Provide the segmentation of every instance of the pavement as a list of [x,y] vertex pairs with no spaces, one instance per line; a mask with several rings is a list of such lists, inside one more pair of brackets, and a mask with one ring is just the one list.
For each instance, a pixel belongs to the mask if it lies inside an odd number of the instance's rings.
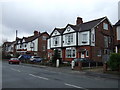
[[72,73],[77,75],[81,74],[79,75],[85,75],[89,76],[102,78],[115,79],[120,80],[120,76],[119,75],[107,74],[103,72],[101,72],[95,71],[97,72],[93,71],[85,70],[80,71],[72,70],[70,66],[66,67],[58,67],[60,68],[47,66],[42,65],[30,64],[21,63],[22,65],[34,67],[42,68],[46,68],[52,71],[56,71],[63,72],[64,74],[64,72],[68,73]]

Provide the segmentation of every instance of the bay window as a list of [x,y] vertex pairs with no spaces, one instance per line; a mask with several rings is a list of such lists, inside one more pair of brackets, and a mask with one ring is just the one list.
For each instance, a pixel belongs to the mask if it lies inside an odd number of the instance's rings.
[[66,48],[66,57],[69,58],[75,58],[76,56],[76,49],[74,48]]

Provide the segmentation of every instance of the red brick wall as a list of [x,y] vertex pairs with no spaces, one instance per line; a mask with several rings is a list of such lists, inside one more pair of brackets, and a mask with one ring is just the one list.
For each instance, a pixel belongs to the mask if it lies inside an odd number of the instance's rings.
[[[113,35],[113,29],[110,24],[107,20],[108,19],[105,20],[96,27],[95,28],[95,36],[96,34],[95,39],[95,47],[92,47],[92,59],[98,61],[102,61],[102,57],[98,57],[97,54],[97,50],[101,50],[102,52],[102,56],[104,53],[103,54],[104,49],[107,49],[112,50],[113,48],[113,37],[114,33]],[[112,36],[112,43],[108,45],[110,47],[106,48],[104,45],[104,36]],[[103,23],[107,23],[108,25],[108,30],[104,30],[103,27]]]
[[[38,55],[43,58],[47,58],[47,39],[45,40],[43,40],[43,36],[46,36],[48,39],[48,34],[45,33],[41,35],[38,39]],[[43,46],[45,46],[45,49],[43,49]]]

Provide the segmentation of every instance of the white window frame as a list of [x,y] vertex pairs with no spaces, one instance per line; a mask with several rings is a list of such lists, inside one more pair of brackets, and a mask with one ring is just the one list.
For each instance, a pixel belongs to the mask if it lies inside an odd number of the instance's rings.
[[66,58],[76,58],[76,49],[74,48],[66,48]]
[[70,44],[73,43],[73,34],[68,34],[66,35],[65,36],[65,42],[66,44]]
[[95,40],[95,34],[92,33],[91,36],[91,40],[94,44]]
[[82,35],[82,43],[87,43],[87,39],[88,35],[87,33],[83,34]]
[[[53,37],[53,45],[56,46],[59,44],[59,37]],[[56,44],[56,42],[57,42],[57,43]]]
[[103,28],[104,30],[108,30],[108,24],[107,23],[103,23]]

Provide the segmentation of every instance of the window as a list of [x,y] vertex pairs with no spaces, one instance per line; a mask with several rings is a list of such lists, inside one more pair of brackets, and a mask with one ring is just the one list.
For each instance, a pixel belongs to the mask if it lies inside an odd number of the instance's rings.
[[44,52],[46,48],[45,46],[42,46],[43,50]]
[[103,24],[103,29],[108,30],[108,24],[104,23]]
[[97,56],[100,57],[101,55],[101,50],[98,50],[97,52]]
[[82,34],[82,43],[87,43],[87,34]]
[[66,44],[70,44],[73,43],[73,34],[69,34],[65,36],[65,40]]
[[89,57],[89,51],[87,49],[86,53],[86,57]]
[[25,46],[26,47],[27,47],[26,43]]
[[91,41],[94,42],[95,42],[95,34],[92,33],[91,36]]
[[54,37],[53,40],[53,45],[56,46],[59,44],[59,38],[58,37]]
[[54,33],[56,36],[57,32],[57,31],[55,31]]
[[76,49],[74,48],[66,48],[66,57],[69,58],[75,58],[76,56]]
[[33,48],[34,47],[34,43],[32,42],[31,41],[30,48]]
[[108,45],[108,37],[106,36],[104,36],[104,45],[107,49]]
[[42,40],[46,40],[48,38],[46,36],[42,36]]
[[109,45],[112,41],[112,38],[110,36],[109,39]]
[[62,53],[61,49],[58,49],[58,52],[60,56],[61,59],[62,57]]
[[20,45],[20,48],[22,48],[22,45]]
[[70,31],[70,27],[67,27],[67,31],[69,32]]
[[104,55],[109,55],[110,54],[110,50],[106,49],[104,49]]

